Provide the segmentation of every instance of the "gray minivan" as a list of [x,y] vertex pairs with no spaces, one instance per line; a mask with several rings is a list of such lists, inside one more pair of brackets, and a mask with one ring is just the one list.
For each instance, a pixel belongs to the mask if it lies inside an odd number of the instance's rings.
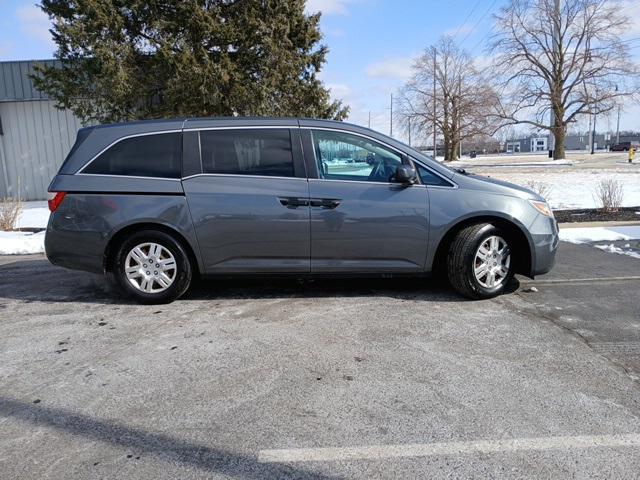
[[424,275],[442,270],[457,291],[471,299],[489,298],[502,292],[515,272],[531,277],[551,270],[558,242],[558,228],[546,200],[526,188],[448,168],[398,141],[371,130],[346,123],[322,120],[267,118],[216,118],[145,121],[82,128],[72,149],[49,187],[51,213],[45,240],[46,253],[52,264],[110,275],[126,294],[146,304],[174,301],[188,289],[193,276],[268,275]]

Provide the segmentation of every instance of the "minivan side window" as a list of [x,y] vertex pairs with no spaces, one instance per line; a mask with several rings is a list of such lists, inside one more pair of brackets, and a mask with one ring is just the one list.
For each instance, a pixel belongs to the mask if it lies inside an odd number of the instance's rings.
[[320,178],[325,179],[378,182],[389,183],[396,171],[397,166],[402,163],[401,155],[368,138],[341,132],[318,130],[312,130],[316,161]]
[[81,173],[109,175],[172,178],[179,178],[181,173],[181,132],[144,135],[124,139],[116,143],[96,158],[83,169]]
[[222,129],[220,130],[206,130],[200,131],[201,150],[203,173],[244,175],[294,177],[294,167],[290,134],[289,129]]

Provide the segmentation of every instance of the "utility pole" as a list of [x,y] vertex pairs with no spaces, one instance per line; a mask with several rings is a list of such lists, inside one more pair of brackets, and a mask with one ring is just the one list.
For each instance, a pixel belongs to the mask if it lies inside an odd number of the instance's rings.
[[409,116],[408,119],[408,143],[410,147],[411,145],[411,116]]
[[371,111],[369,111],[368,114],[368,128],[371,128]]
[[393,137],[393,93],[391,93],[390,102],[390,137]]
[[459,153],[459,159],[463,158],[462,157],[462,150],[461,133],[462,119],[461,121],[462,115],[462,104],[461,81],[461,75],[458,82],[458,113],[457,117],[458,127],[458,131]]
[[592,133],[591,152],[590,152],[593,156],[595,148],[596,130],[596,121],[597,115],[595,111],[594,110],[593,119],[593,129]]
[[437,110],[436,105],[436,58],[437,50],[433,46],[433,119],[432,117],[433,123],[433,159],[436,160],[437,153],[436,140],[436,114]]
[[[560,0],[555,0],[555,4],[554,13],[555,17],[553,20],[553,37],[554,57],[556,62],[559,62],[561,52],[560,39],[560,32],[562,27],[561,22]],[[555,146],[556,117],[552,102],[550,113],[550,121],[551,133],[549,136],[549,158],[554,158]],[[555,97],[557,94],[554,87],[554,92],[551,94]]]
[[588,118],[589,118],[588,137],[588,150],[591,151],[593,139],[592,134],[592,124],[593,116],[590,112]]
[[[620,104],[618,104],[617,113],[617,120],[616,139],[616,144],[620,144],[619,137],[620,117]],[[617,92],[618,90],[618,86],[616,83],[615,91]]]
[[595,95],[593,105],[593,119],[591,137],[591,143],[590,154],[593,155],[595,150],[596,134],[596,129],[597,109],[597,105],[598,91],[596,87],[595,91]]

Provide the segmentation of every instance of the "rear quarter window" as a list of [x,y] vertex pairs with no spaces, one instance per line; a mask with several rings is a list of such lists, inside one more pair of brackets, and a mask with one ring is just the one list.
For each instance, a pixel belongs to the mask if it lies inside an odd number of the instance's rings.
[[126,138],[120,141],[101,154],[83,169],[81,173],[126,176],[156,177],[165,178],[178,178],[181,174],[181,133],[162,133]]

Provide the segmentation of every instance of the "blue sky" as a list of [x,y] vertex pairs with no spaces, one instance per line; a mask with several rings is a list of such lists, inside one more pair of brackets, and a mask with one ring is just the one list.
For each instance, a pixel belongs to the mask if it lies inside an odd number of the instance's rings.
[[499,0],[418,1],[404,0],[308,0],[308,11],[319,10],[323,12],[321,24],[330,53],[321,78],[330,86],[336,96],[344,98],[351,107],[351,121],[366,125],[370,110],[372,127],[384,132],[389,133],[389,110],[390,96],[410,74],[412,61],[423,49],[437,41],[442,34],[454,34],[473,55],[485,56],[484,45],[491,28],[491,15],[503,2]]
[[[366,125],[371,110],[371,127],[389,133],[389,97],[408,77],[413,59],[426,47],[434,43],[442,33],[454,35],[471,54],[486,62],[490,54],[484,50],[492,25],[492,16],[507,0],[307,0],[307,11],[322,11],[321,27],[324,35],[323,42],[331,49],[320,77],[332,90],[334,96],[342,99],[352,107],[349,121]],[[0,0],[0,60],[52,58],[54,45],[48,32],[49,20],[35,5],[35,0]],[[637,21],[629,35],[640,37],[640,0],[623,0],[628,11]],[[640,115],[633,111],[640,111],[640,105],[623,114],[621,127],[640,129]],[[603,119],[607,128],[615,128],[613,119]],[[403,134],[395,130],[394,135],[403,139]],[[640,54],[640,47],[633,50]]]

